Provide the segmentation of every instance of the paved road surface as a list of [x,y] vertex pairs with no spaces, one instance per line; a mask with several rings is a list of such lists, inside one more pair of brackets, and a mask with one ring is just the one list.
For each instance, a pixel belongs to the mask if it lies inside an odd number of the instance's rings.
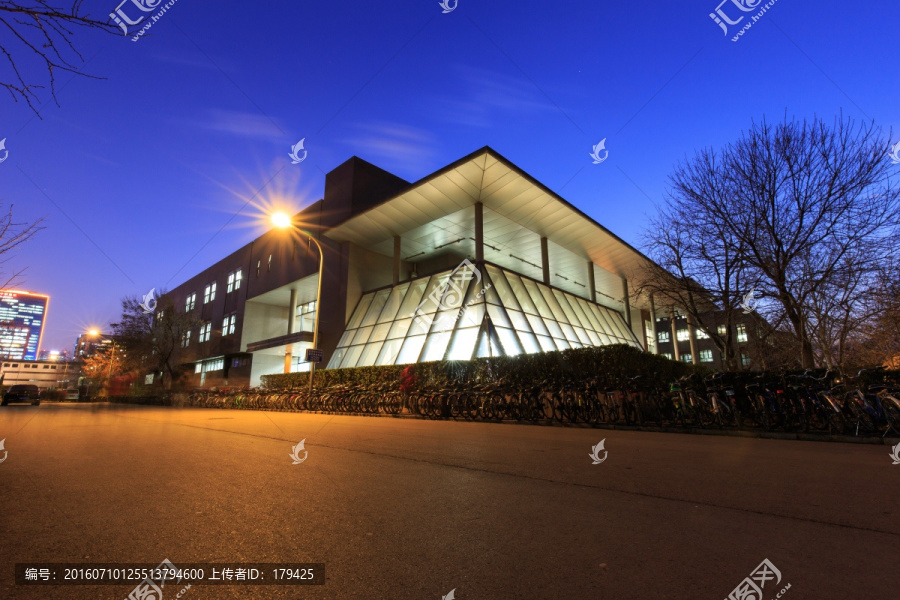
[[[900,595],[900,465],[892,466],[887,446],[859,445],[566,428],[285,413],[92,405],[44,405],[0,408],[0,439],[6,438],[7,459],[0,465],[0,599],[124,599],[133,586],[28,588],[13,585],[13,563],[26,561],[121,562],[319,562],[327,564],[327,583],[316,587],[191,587],[182,599],[398,599],[439,600],[455,588],[455,600],[514,599],[723,599],[767,557],[783,575],[779,585],[767,581],[762,598],[771,600],[789,583],[784,599],[891,599]],[[590,448],[606,437],[607,461],[592,466]],[[290,448],[305,437],[309,457],[293,466]]]

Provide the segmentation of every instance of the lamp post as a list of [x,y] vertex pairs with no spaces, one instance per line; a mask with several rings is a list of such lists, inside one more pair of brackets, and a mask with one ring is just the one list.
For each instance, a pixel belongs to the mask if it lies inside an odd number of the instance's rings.
[[[319,265],[316,300],[316,310],[314,322],[313,343],[313,348],[318,350],[318,337],[319,317],[321,309],[321,295],[324,257],[322,248],[319,242],[310,234],[294,224],[292,218],[288,215],[281,212],[272,214],[271,219],[274,226],[281,229],[286,229],[292,227],[305,236],[316,245],[319,253]],[[310,361],[309,393],[312,393],[315,368],[315,361]],[[292,314],[288,317],[292,320],[296,316]]]

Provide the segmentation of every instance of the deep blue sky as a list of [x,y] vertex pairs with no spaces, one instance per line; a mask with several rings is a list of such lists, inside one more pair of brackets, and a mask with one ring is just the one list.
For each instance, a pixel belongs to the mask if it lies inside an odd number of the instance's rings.
[[[846,115],[900,131],[900,3],[890,0],[851,3],[826,0],[780,0],[735,44],[709,17],[719,0],[668,2],[480,2],[461,0],[453,12],[443,15],[437,0],[390,2],[255,2],[179,0],[137,43],[127,38],[82,32],[75,38],[97,80],[60,75],[59,108],[48,102],[37,120],[25,105],[0,94],[0,138],[6,137],[10,157],[0,165],[0,200],[14,204],[18,220],[46,217],[46,229],[2,267],[7,271],[27,268],[21,287],[52,295],[44,349],[70,349],[78,332],[116,320],[121,296],[174,286],[262,233],[258,217],[261,203],[285,203],[295,210],[322,197],[325,173],[354,154],[413,181],[486,144],[492,147],[635,246],[645,222],[663,196],[673,164],[700,147],[720,145],[737,137],[754,119]],[[289,164],[289,147],[305,136],[309,157],[299,165]],[[588,153],[604,137],[610,158],[593,166]],[[87,1],[91,11],[103,18],[118,2]],[[270,179],[258,198],[235,216],[248,199]]]

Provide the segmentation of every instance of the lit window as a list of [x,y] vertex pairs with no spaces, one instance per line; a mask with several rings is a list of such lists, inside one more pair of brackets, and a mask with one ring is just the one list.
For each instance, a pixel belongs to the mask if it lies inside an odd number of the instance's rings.
[[225,336],[233,334],[235,330],[235,325],[236,315],[232,314],[233,315],[226,316],[223,320],[222,331],[222,335]]
[[672,355],[669,353],[661,353],[660,355],[670,360],[672,359]]
[[217,283],[213,282],[212,284],[206,286],[204,292],[204,304],[214,301],[216,293],[217,287]]
[[185,307],[185,311],[188,312],[195,308],[196,300],[196,293],[192,293],[186,298]]
[[242,277],[242,270],[238,270],[228,274],[227,283],[227,288],[226,292],[229,293],[240,288]]
[[268,258],[267,271],[268,272],[270,272],[272,267],[272,260],[273,256],[271,253]]
[[681,361],[687,363],[691,363],[692,361],[692,357],[691,353],[681,354],[680,359]]
[[658,334],[658,341],[661,342],[669,342],[670,340],[670,332],[668,331],[659,331]]
[[156,316],[157,321],[158,320],[162,320],[164,316],[164,311],[159,311]]
[[719,325],[717,328],[717,334],[721,336],[725,336],[726,334],[727,329],[726,325]]
[[697,339],[709,339],[709,335],[704,330],[697,328],[695,331]]
[[690,339],[689,330],[685,329],[677,329],[676,332],[676,337],[678,341],[685,341]]
[[261,260],[259,260],[257,261],[256,272],[256,277],[259,277],[261,265]]
[[751,362],[750,358],[747,356],[742,354],[741,357],[742,365],[746,367],[750,366]]
[[747,342],[747,337],[746,326],[743,324],[736,324],[737,336],[737,342]]
[[202,364],[198,362],[195,366],[195,373],[200,373],[202,369]]
[[701,350],[699,353],[700,362],[712,362],[713,360],[712,350]]
[[199,336],[199,342],[204,342],[210,339],[211,326],[211,322],[207,322],[200,327]]
[[190,329],[183,334],[182,341],[182,347],[188,347],[190,343],[191,334]]

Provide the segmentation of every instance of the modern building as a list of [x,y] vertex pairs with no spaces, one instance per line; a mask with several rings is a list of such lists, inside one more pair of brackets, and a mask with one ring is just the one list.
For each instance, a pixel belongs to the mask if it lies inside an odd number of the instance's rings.
[[91,357],[98,351],[104,351],[113,341],[112,337],[106,334],[95,332],[86,332],[81,334],[76,338],[74,356],[74,360],[81,360]]
[[0,359],[25,360],[37,360],[43,333],[50,296],[25,291],[11,290],[0,290]]
[[[674,311],[674,322],[671,316],[657,316],[656,330],[657,334],[658,352],[670,359],[707,366],[713,369],[722,369],[726,367],[723,354],[717,347],[708,333],[699,327],[692,327],[684,315]],[[765,354],[773,340],[774,333],[768,322],[754,311],[748,314],[739,311],[735,313],[732,336],[736,356],[742,369],[757,370],[766,368]],[[703,322],[715,327],[717,335],[724,336],[727,330],[723,311],[715,311],[702,315]]]
[[80,373],[78,366],[70,362],[49,361],[1,360],[0,365],[0,380],[5,388],[18,384],[29,384],[36,385],[41,389],[64,389],[76,386]]
[[[306,370],[305,350],[311,348],[316,316],[319,320],[319,345],[328,368],[397,364],[436,360],[456,360],[622,343],[656,352],[656,335],[651,298],[630,299],[628,276],[644,267],[649,259],[487,146],[412,184],[354,156],[327,174],[324,197],[293,217],[294,230],[271,230],[172,290],[159,302],[159,309],[189,313],[195,324],[182,340],[181,362],[190,364],[195,385],[259,385],[261,375]],[[320,256],[307,233],[323,246],[321,305],[316,305]]]

